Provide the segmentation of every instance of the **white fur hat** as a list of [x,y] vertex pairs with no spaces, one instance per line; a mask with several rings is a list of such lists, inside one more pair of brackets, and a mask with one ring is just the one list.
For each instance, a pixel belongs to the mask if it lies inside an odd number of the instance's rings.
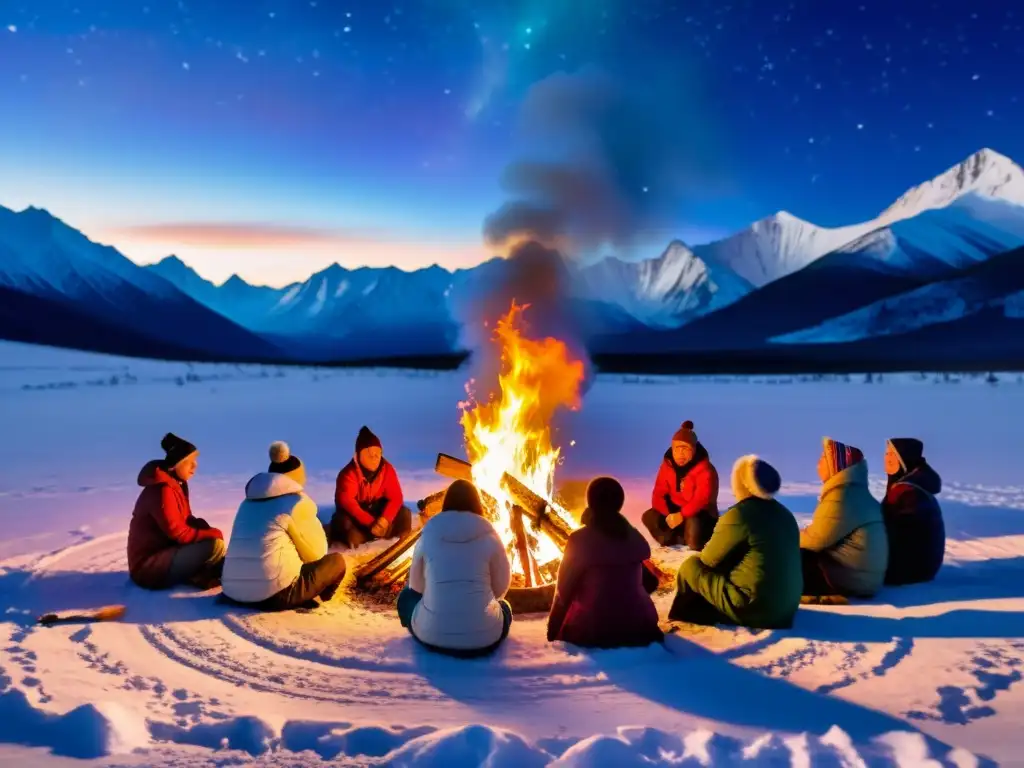
[[772,499],[781,487],[781,479],[779,473],[772,465],[752,453],[741,457],[735,462],[732,473],[732,484],[733,492],[737,502],[752,496],[764,499]]

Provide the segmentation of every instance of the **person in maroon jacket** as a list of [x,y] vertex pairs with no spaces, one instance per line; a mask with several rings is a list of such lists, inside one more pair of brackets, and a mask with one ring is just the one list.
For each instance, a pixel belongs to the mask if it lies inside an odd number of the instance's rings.
[[374,539],[397,538],[408,534],[412,527],[412,513],[403,503],[403,495],[395,469],[382,455],[381,440],[364,425],[357,434],[354,458],[339,472],[336,483],[335,512],[329,525],[328,538],[333,543],[341,543],[353,549]]
[[605,648],[645,646],[663,639],[658,623],[658,614],[649,593],[657,584],[648,584],[644,578],[644,561],[652,555],[648,541],[620,514],[626,497],[621,485],[613,477],[598,477],[586,488],[587,507],[582,518],[583,527],[573,532],[569,537],[559,569],[555,596],[548,619],[547,636],[549,641],[561,640],[583,647]]
[[899,585],[933,581],[943,563],[945,547],[945,528],[941,509],[936,497],[941,492],[941,478],[924,458],[922,441],[914,438],[893,438],[888,440],[883,464],[888,477],[886,494],[882,503],[882,510],[889,546],[889,557],[885,580],[887,585]]
[[711,537],[718,519],[718,506],[719,478],[706,449],[699,441],[692,421],[686,420],[673,436],[670,448],[666,452],[658,473],[652,495],[652,507],[643,514],[641,520],[655,541],[664,546],[684,544],[692,550],[700,552]]
[[202,589],[218,586],[226,550],[222,532],[202,519],[194,517],[190,507],[188,482],[196,472],[199,452],[194,445],[169,432],[160,443],[166,458],[148,462],[139,473],[138,483],[142,488],[134,509],[128,535],[127,554],[130,578],[138,585],[148,589],[164,589],[180,584],[191,584]]

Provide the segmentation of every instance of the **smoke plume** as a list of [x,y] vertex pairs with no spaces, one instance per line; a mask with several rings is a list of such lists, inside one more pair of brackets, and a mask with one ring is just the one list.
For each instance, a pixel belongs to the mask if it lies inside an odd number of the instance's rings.
[[628,87],[594,68],[571,74],[557,73],[535,84],[526,95],[517,128],[522,146],[518,159],[505,168],[500,182],[508,200],[484,221],[483,233],[486,244],[507,257],[472,303],[465,340],[477,353],[473,360],[482,367],[477,380],[490,381],[500,361],[481,333],[508,311],[512,301],[531,305],[525,314],[531,336],[550,335],[563,339],[577,356],[586,361],[586,341],[596,332],[591,319],[595,314],[582,302],[573,300],[572,273],[565,262],[609,250],[630,248],[640,234],[674,226],[710,153],[701,151],[695,122],[680,107],[687,103],[682,92],[668,93],[631,81]]
[[650,230],[669,229],[676,224],[711,157],[693,118],[681,109],[682,93],[664,93],[632,83],[628,86],[595,69],[586,69],[573,74],[557,73],[535,84],[524,99],[518,128],[525,153],[506,168],[500,181],[509,201],[485,220],[483,237],[490,246],[508,253],[521,241],[534,239],[571,257],[587,255],[599,248],[619,249],[633,246],[636,237]]

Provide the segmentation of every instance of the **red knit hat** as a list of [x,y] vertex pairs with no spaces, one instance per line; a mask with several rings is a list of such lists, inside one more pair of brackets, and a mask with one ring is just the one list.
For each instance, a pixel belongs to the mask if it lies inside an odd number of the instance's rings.
[[683,442],[694,448],[698,441],[697,435],[694,431],[694,423],[689,420],[685,420],[678,430],[672,435],[672,442]]

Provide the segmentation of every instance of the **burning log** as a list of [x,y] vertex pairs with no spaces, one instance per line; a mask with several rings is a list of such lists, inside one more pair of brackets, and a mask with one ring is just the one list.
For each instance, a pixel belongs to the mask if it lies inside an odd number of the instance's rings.
[[517,506],[512,509],[510,516],[510,524],[515,540],[517,553],[522,567],[526,587],[539,586],[542,582],[536,561],[530,549],[523,521],[522,509]]
[[[538,529],[550,537],[560,550],[564,550],[572,530],[568,524],[554,512],[548,502],[528,488],[520,481],[506,472],[502,477],[506,489],[516,504]],[[439,452],[434,470],[447,477],[472,481],[472,467],[471,463]],[[652,559],[644,560],[644,574],[645,584],[664,585],[671,581],[671,575],[662,570]]]
[[[561,549],[563,550],[572,531],[568,524],[551,509],[550,503],[528,488],[520,481],[506,472],[503,476],[503,484],[514,502],[531,522],[535,528],[547,535]],[[453,479],[462,479],[472,482],[472,467],[470,463],[440,452],[435,465],[435,472]]]

